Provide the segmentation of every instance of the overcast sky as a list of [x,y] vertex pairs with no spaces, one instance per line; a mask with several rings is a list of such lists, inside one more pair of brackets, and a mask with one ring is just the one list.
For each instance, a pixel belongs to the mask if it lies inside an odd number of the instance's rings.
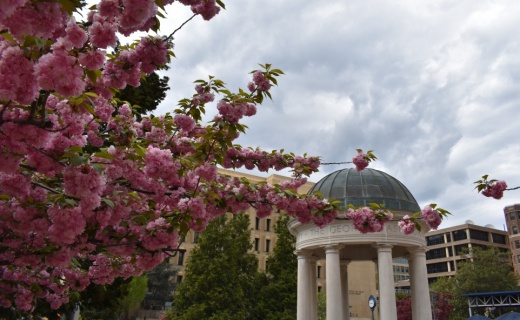
[[[248,72],[258,67],[257,63],[270,63],[286,72],[272,92],[274,102],[263,104],[256,116],[246,121],[249,131],[238,143],[267,150],[278,149],[320,156],[324,162],[350,161],[356,148],[373,149],[379,160],[370,167],[387,172],[406,185],[421,206],[433,202],[454,213],[442,226],[454,226],[470,219],[479,225],[491,224],[500,229],[504,229],[503,207],[520,202],[520,190],[507,192],[501,201],[484,197],[476,192],[472,183],[484,174],[507,181],[510,187],[520,186],[520,48],[518,32],[520,25],[520,5],[519,1],[417,0],[311,0],[226,0],[226,9],[208,23],[197,17],[175,34],[175,59],[166,73],[170,78],[170,92],[156,113],[164,113],[174,108],[178,100],[193,95],[193,80],[213,75],[225,81],[230,89],[245,88],[250,78]],[[192,14],[188,7],[174,5],[170,7],[167,21],[163,21],[163,33],[171,32]],[[320,172],[309,179],[316,182],[323,176],[346,166],[322,166]]]

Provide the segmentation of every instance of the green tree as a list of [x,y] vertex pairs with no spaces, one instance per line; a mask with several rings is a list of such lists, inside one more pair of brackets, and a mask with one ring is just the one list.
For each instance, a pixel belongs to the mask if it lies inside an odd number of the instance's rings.
[[317,314],[318,312],[317,319],[320,320],[326,320],[326,296],[325,292],[318,292],[317,297]]
[[256,306],[256,316],[258,319],[273,320],[289,320],[296,319],[297,287],[297,259],[294,253],[295,238],[289,231],[287,227],[290,217],[286,215],[280,215],[277,220],[275,226],[275,231],[277,235],[277,241],[272,254],[267,261],[268,270],[266,276],[266,284],[261,288],[258,302]]
[[[450,278],[442,278],[436,281],[431,288],[437,293],[452,295],[447,301],[454,307],[450,319],[465,319],[469,316],[468,312],[467,299],[460,295],[468,293],[491,292],[517,290],[517,286],[519,278],[515,273],[512,266],[510,253],[502,252],[495,248],[491,248],[484,250],[477,248],[472,248],[465,256],[466,260],[459,263],[458,271],[454,277]],[[481,310],[480,314],[484,314],[485,310]]]
[[120,314],[124,314],[124,319],[129,319],[130,315],[138,309],[141,303],[144,299],[147,292],[148,284],[148,276],[141,276],[139,277],[133,277],[129,284],[128,292],[120,301]]
[[166,98],[166,92],[170,89],[168,85],[169,78],[165,76],[161,78],[158,74],[154,72],[142,78],[140,86],[136,87],[128,86],[124,89],[120,90],[116,95],[116,98],[121,102],[128,102],[133,106],[133,110],[137,112],[141,115],[148,113],[156,109],[159,104]]
[[159,265],[147,274],[148,278],[148,292],[143,303],[144,309],[153,309],[158,307],[164,308],[166,302],[172,301],[172,295],[175,288],[176,284],[173,280],[177,273],[175,267],[166,261]]
[[200,234],[198,244],[193,250],[186,266],[185,277],[175,292],[172,309],[167,313],[166,319],[197,320],[201,319],[216,320],[241,320],[253,318],[253,305],[257,296],[255,292],[259,280],[258,263],[256,256],[251,252],[252,244],[250,240],[249,217],[242,213],[234,215],[230,220],[224,216],[217,218],[208,224],[207,228]]

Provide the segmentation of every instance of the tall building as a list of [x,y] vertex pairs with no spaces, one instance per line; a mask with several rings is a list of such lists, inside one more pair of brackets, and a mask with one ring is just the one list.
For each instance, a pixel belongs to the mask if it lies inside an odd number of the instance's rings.
[[459,261],[465,260],[465,256],[461,253],[464,249],[468,249],[478,247],[484,249],[491,247],[495,247],[504,252],[509,251],[509,239],[506,231],[495,229],[492,225],[482,226],[475,225],[470,219],[464,224],[460,225],[428,232],[426,236],[427,245],[429,250],[426,254],[428,279],[431,282],[440,277],[453,276],[457,271]]
[[[324,197],[341,199],[346,204],[351,203],[357,206],[367,205],[372,202],[385,204],[388,209],[407,213],[420,210],[418,204],[405,186],[396,179],[382,172],[371,169],[367,169],[361,173],[348,176],[332,176],[316,184],[308,182],[297,191],[303,194],[314,188],[318,188],[322,192]],[[373,260],[369,259],[365,261],[353,261],[348,264],[348,273],[355,276],[349,277],[348,281],[349,307],[352,319],[360,318],[365,319],[370,318],[370,311],[367,306],[367,300],[370,295],[378,296],[376,279],[377,267]],[[276,244],[276,235],[273,228],[280,213],[276,212],[265,218],[257,218],[253,208],[247,211],[250,217],[251,237],[254,251],[258,257],[259,269],[266,270],[266,261]],[[190,231],[183,240],[180,246],[181,251],[175,257],[170,258],[170,262],[180,267],[177,278],[177,282],[181,282],[184,275],[184,267],[190,255],[191,251],[197,244],[198,233]],[[292,179],[279,175],[272,175],[267,178],[228,170],[219,170],[219,173],[236,177],[245,177],[254,182],[264,182],[275,184]],[[317,259],[315,272],[317,292],[326,291],[326,267],[324,259]],[[398,283],[408,279],[408,263],[406,259],[395,259],[394,264],[394,282]]]
[[[276,235],[274,231],[274,226],[280,213],[276,212],[265,218],[257,218],[254,209],[249,209],[245,212],[249,215],[251,230],[251,241],[253,244],[253,250],[257,256],[260,270],[265,270],[267,259],[276,244]],[[177,282],[180,282],[184,276],[184,267],[190,255],[192,249],[196,246],[198,239],[198,233],[190,230],[186,236],[182,239],[179,249],[181,249],[175,257],[170,258],[170,263],[180,267],[177,277]],[[290,181],[292,178],[274,174],[267,177],[266,178],[250,174],[233,171],[231,170],[219,169],[219,174],[228,175],[234,177],[245,177],[254,183],[266,182],[270,184],[279,184],[284,181]],[[298,192],[302,194],[307,193],[315,183],[308,182],[299,188]]]
[[519,233],[520,225],[520,204],[515,204],[513,205],[507,206],[504,208],[504,212],[507,229],[508,236],[509,238],[510,248],[512,255],[512,260],[515,272],[520,275],[520,231]]

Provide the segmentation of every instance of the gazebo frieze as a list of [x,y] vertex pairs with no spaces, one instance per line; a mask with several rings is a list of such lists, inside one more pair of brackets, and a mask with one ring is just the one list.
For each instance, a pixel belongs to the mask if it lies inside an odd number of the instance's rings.
[[297,222],[290,226],[296,237],[296,249],[300,249],[312,247],[321,246],[328,244],[372,244],[376,242],[391,242],[401,246],[409,246],[413,247],[426,245],[424,234],[422,231],[416,231],[412,234],[408,235],[403,235],[396,221],[392,221],[385,224],[385,230],[373,233],[362,233],[354,228],[353,221],[343,220],[337,220],[321,229],[313,224],[303,225]]

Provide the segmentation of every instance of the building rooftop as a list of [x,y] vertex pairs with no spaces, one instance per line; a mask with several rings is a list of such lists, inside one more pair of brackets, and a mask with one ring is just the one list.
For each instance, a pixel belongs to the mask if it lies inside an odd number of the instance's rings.
[[398,210],[414,212],[421,210],[412,194],[400,181],[386,173],[378,170],[368,168],[361,171],[357,171],[351,167],[333,172],[316,183],[314,187],[310,189],[309,194],[319,191],[324,198],[334,198],[343,202],[344,209],[349,203],[357,207],[362,206],[367,206],[371,203],[383,204],[386,209]]

